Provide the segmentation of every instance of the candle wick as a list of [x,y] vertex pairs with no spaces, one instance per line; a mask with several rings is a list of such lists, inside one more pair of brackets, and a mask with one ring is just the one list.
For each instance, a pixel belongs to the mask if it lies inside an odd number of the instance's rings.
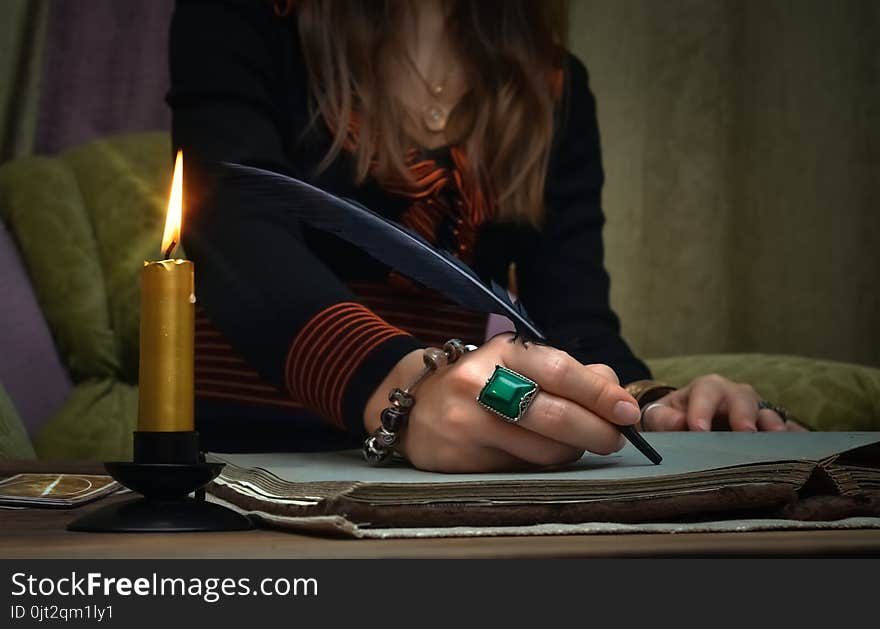
[[176,241],[172,240],[169,246],[166,250],[164,254],[164,258],[166,259],[170,259],[172,253],[176,245]]

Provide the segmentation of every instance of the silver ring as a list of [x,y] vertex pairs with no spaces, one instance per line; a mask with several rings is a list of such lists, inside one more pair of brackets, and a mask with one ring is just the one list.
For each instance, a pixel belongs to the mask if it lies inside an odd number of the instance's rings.
[[649,410],[655,407],[663,407],[666,405],[656,402],[652,402],[644,407],[641,411],[640,416],[639,423],[644,425],[644,421],[647,414]]

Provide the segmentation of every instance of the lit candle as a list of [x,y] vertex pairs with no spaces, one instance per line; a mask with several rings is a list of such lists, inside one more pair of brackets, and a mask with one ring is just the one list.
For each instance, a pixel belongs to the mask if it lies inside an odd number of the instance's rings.
[[138,432],[178,432],[194,430],[193,410],[194,400],[194,267],[192,262],[171,257],[180,241],[183,185],[182,152],[177,152],[161,250],[165,259],[153,262],[144,262],[142,278],[140,325],[139,399]]

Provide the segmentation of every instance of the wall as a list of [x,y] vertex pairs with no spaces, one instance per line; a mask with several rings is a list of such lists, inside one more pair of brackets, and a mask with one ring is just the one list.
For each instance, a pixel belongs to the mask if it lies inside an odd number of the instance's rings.
[[571,47],[587,63],[598,102],[607,180],[605,191],[607,262],[612,278],[612,302],[622,319],[625,335],[640,354],[651,357],[692,353],[754,351],[808,355],[878,365],[880,361],[880,292],[880,260],[880,3],[872,1],[768,0],[701,1],[697,0],[577,0],[572,2]]

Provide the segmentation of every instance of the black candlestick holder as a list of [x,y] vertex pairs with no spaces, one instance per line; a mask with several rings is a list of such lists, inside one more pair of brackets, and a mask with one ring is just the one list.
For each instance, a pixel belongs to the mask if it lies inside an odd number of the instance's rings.
[[[142,496],[131,500],[110,504],[90,512],[68,525],[68,530],[94,532],[190,532],[247,530],[253,528],[251,521],[245,516],[221,505],[205,501],[203,488],[220,474],[224,464],[205,462],[198,448],[198,432],[147,432],[135,431],[133,462],[105,462],[105,469],[116,481]],[[195,492],[197,497],[190,497]]]

